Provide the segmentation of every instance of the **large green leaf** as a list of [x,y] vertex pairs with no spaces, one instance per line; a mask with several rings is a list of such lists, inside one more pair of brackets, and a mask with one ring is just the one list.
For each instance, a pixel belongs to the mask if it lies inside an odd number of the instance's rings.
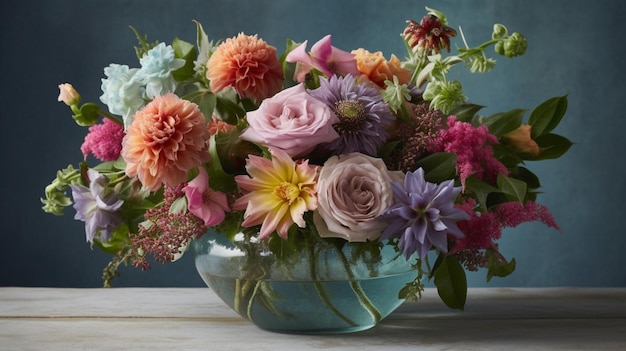
[[500,173],[497,178],[497,184],[500,191],[506,195],[509,200],[513,201],[517,201],[523,204],[526,196],[527,185],[524,181],[520,180],[510,177],[505,176]]
[[486,256],[488,260],[487,266],[488,270],[486,279],[488,283],[493,276],[501,277],[505,277],[511,274],[515,270],[516,266],[516,262],[514,258],[509,262],[508,262],[497,252],[490,249],[486,251]]
[[474,117],[484,106],[475,104],[467,103],[463,103],[465,104],[460,104],[453,108],[448,114],[456,116],[459,121],[467,122],[471,122]]
[[178,81],[182,81],[189,78],[193,77],[195,73],[194,68],[195,64],[194,62],[197,57],[197,51],[194,45],[185,41],[175,38],[172,43],[172,47],[173,47],[176,58],[183,59],[185,60],[185,65],[182,67],[172,72],[173,77]]
[[487,198],[490,193],[499,192],[499,189],[473,176],[469,176],[465,182],[466,188],[471,189],[479,203],[484,210],[488,210]]
[[573,144],[570,140],[562,136],[555,134],[549,133],[540,136],[535,140],[540,148],[540,154],[535,157],[525,157],[526,159],[535,161],[538,160],[554,159],[558,158],[568,151]]
[[498,137],[500,137],[506,134],[515,130],[520,126],[526,110],[520,109],[514,109],[507,112],[499,113],[493,115],[483,120],[483,122],[488,128],[490,133]]
[[425,178],[428,182],[437,183],[453,178],[456,173],[456,164],[457,158],[455,154],[443,152],[435,153],[425,157],[416,162],[416,169],[421,167],[424,170]]
[[455,255],[446,255],[440,260],[440,264],[434,273],[434,283],[437,288],[438,293],[443,302],[450,308],[463,310],[466,301],[467,291],[467,284],[465,272],[462,266]]
[[237,125],[240,118],[244,117],[246,113],[245,109],[239,104],[239,99],[237,94],[234,89],[224,89],[216,94],[216,101],[215,112],[221,120],[225,122],[230,124]]
[[559,124],[567,109],[568,103],[566,95],[561,97],[555,97],[547,100],[535,108],[531,113],[528,123],[532,126],[531,137],[536,140],[539,137],[550,132]]

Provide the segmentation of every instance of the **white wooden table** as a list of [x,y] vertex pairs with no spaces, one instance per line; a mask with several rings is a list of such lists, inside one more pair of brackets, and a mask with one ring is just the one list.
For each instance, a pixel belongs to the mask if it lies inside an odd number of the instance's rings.
[[27,288],[0,287],[0,350],[253,350],[292,351],[325,349],[358,350],[551,350],[626,350],[626,288],[570,288],[526,289],[490,288],[470,289],[465,312],[451,311],[439,301],[435,290],[429,288],[420,302],[405,304],[375,328],[361,333],[323,336],[284,335],[263,331],[236,315],[207,288],[128,288],[92,289]]

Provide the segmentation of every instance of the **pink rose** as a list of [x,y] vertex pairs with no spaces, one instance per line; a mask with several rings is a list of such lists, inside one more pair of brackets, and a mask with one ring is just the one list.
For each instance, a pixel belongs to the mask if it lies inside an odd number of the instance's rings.
[[351,153],[332,157],[325,162],[320,173],[317,186],[318,194],[318,207],[314,214],[314,222],[321,237],[339,237],[352,242],[360,242],[377,239],[388,224],[379,218],[383,213],[393,202],[393,195],[391,185],[392,181],[402,181],[402,172],[389,172],[383,160],[359,153]]
[[339,136],[332,126],[340,121],[326,104],[314,98],[307,93],[303,84],[299,84],[290,88],[285,89],[272,97],[264,100],[257,110],[248,112],[247,117],[249,126],[241,135],[242,139],[250,142],[257,143],[270,148],[278,148],[283,150],[292,158],[302,157],[311,151],[320,143],[329,142],[339,137]]

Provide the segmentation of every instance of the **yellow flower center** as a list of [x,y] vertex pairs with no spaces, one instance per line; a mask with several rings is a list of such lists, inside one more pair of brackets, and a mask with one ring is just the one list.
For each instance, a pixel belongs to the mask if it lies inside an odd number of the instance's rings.
[[287,182],[281,182],[273,191],[274,195],[283,201],[290,204],[300,196],[300,188],[295,185],[291,183]]

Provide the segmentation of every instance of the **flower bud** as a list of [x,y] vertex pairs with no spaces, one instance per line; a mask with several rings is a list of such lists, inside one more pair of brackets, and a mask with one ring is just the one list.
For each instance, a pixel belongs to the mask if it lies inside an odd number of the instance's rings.
[[495,49],[498,54],[503,55],[509,58],[522,55],[525,53],[527,47],[527,43],[524,37],[520,33],[516,32],[502,41],[496,44]]
[[74,89],[72,85],[68,83],[65,83],[58,86],[60,93],[58,97],[58,101],[62,101],[68,106],[77,105],[80,101],[81,98],[78,92]]
[[505,37],[508,35],[508,31],[506,27],[504,25],[500,24],[494,24],[492,36],[492,39],[496,39]]
[[532,126],[525,124],[527,125],[522,125],[517,129],[502,136],[502,142],[510,146],[516,151],[521,154],[527,154],[535,156],[538,156],[540,152],[538,144],[531,138],[531,132]]

